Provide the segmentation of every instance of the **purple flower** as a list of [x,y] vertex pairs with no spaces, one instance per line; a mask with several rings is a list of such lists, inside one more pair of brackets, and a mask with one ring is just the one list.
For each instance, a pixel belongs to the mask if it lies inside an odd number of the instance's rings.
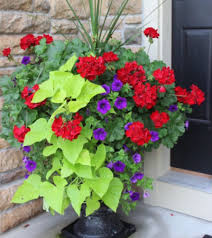
[[131,150],[125,145],[123,145],[123,148],[125,152],[129,152]]
[[130,125],[134,124],[131,122],[130,122],[126,124],[124,128],[126,129],[124,130],[128,130]]
[[170,105],[169,110],[169,111],[174,112],[176,112],[178,110],[178,106],[176,105]]
[[111,108],[109,101],[107,99],[103,99],[99,101],[98,100],[97,109],[98,111],[103,114],[106,114]]
[[189,127],[189,123],[188,119],[185,123],[185,128],[188,129]]
[[144,174],[138,172],[136,173],[135,173],[131,179],[131,183],[137,183],[138,180],[142,180],[144,176]]
[[134,163],[138,164],[139,163],[141,162],[142,158],[140,154],[139,153],[135,153],[133,156]]
[[134,201],[138,201],[140,198],[140,193],[136,192],[131,192],[130,195],[131,200]]
[[36,169],[37,165],[35,161],[29,160],[26,162],[25,168],[29,171],[27,172],[32,172]]
[[101,95],[105,95],[104,96],[109,94],[110,92],[110,87],[108,85],[105,84],[101,86],[105,89],[106,92],[101,94]]
[[29,158],[30,157],[24,156],[23,159],[22,159],[25,164],[28,162]]
[[150,131],[151,137],[151,141],[154,142],[158,141],[160,138],[159,137],[159,133],[156,131]]
[[112,87],[112,91],[117,92],[121,90],[123,85],[123,84],[118,78],[117,80],[117,75],[115,78],[114,76],[114,80],[111,86]]
[[31,147],[29,146],[24,146],[23,149],[24,152],[29,153],[31,151]]
[[28,56],[24,56],[21,63],[25,65],[29,64],[30,62],[30,57]]
[[120,161],[118,161],[114,163],[113,166],[113,167],[116,172],[123,173],[125,169],[126,165],[122,162]]
[[27,172],[25,175],[25,179],[28,179],[29,175]]
[[147,198],[151,196],[150,195],[149,192],[145,191],[144,190],[143,198]]
[[91,113],[90,114],[90,109],[87,108],[86,110],[86,114],[88,117]]
[[122,97],[118,97],[115,102],[114,105],[117,109],[121,110],[127,107],[127,99]]
[[113,167],[113,162],[112,161],[108,163],[106,167],[110,169],[114,168]]
[[95,139],[98,140],[102,141],[105,140],[105,139],[107,135],[107,132],[103,129],[105,128],[99,128],[95,130],[94,129],[93,134]]

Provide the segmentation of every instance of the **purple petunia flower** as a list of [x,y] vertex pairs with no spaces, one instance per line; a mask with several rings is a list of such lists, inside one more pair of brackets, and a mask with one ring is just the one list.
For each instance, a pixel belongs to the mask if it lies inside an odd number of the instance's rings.
[[105,139],[107,135],[107,132],[103,129],[105,128],[99,128],[95,130],[94,129],[93,134],[95,139],[98,140],[102,141],[105,140]]
[[144,176],[145,175],[139,172],[138,172],[134,174],[131,179],[131,183],[137,183],[138,180],[142,180]]
[[129,152],[130,150],[124,143],[123,148],[125,152]]
[[188,119],[185,123],[185,128],[188,129],[189,127],[189,123]]
[[115,79],[114,80],[111,86],[112,90],[112,91],[117,92],[121,90],[123,85],[123,84],[118,78],[117,80],[117,76],[113,78]]
[[113,162],[112,161],[108,163],[106,167],[110,169],[114,168],[113,167]]
[[140,193],[136,192],[131,192],[130,195],[131,200],[134,201],[138,201],[140,198]]
[[158,141],[160,138],[159,137],[159,133],[156,131],[150,131],[151,137],[151,141],[154,142]]
[[110,87],[108,85],[105,84],[101,86],[105,89],[106,92],[101,94],[101,95],[105,95],[104,96],[109,94],[110,92]]
[[149,192],[145,191],[144,190],[143,198],[147,198],[151,196],[150,195]]
[[29,158],[30,157],[24,156],[23,159],[22,159],[25,164],[28,162]]
[[138,164],[139,163],[141,162],[142,158],[140,154],[139,153],[135,153],[133,156],[134,163]]
[[25,175],[25,179],[28,179],[29,175],[27,172]]
[[126,129],[124,130],[128,130],[130,125],[134,124],[131,122],[130,122],[126,124],[124,128]]
[[169,111],[174,112],[176,112],[178,110],[178,106],[176,105],[170,105],[169,110]]
[[118,161],[114,163],[113,166],[113,167],[116,172],[123,173],[125,169],[126,165],[122,162],[120,161]]
[[27,172],[32,172],[36,169],[37,165],[35,161],[29,160],[26,162],[25,168],[29,171]]
[[99,101],[98,100],[97,109],[98,111],[103,114],[106,114],[111,108],[109,101],[107,99],[103,99]]
[[21,63],[25,65],[29,64],[31,61],[29,56],[24,56]]
[[118,97],[115,102],[114,105],[117,109],[121,110],[127,107],[127,99],[122,97]]
[[24,152],[29,153],[31,151],[31,147],[29,146],[24,146],[23,149]]

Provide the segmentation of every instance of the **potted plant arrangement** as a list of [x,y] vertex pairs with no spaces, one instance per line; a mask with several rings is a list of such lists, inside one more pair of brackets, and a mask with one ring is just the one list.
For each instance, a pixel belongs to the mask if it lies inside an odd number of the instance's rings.
[[[136,205],[141,196],[148,197],[148,190],[153,188],[152,179],[143,175],[143,157],[145,152],[156,149],[162,144],[171,149],[188,127],[186,114],[192,112],[191,105],[200,105],[204,100],[204,94],[196,85],[192,85],[189,91],[176,85],[174,71],[168,67],[161,61],[150,61],[148,54],[142,48],[136,53],[123,47],[126,42],[110,40],[128,0],[124,0],[121,5],[108,30],[104,34],[103,29],[113,2],[112,0],[104,21],[100,27],[102,1],[89,0],[92,35],[87,32],[75,12],[71,4],[67,1],[75,17],[74,21],[82,35],[82,39],[55,41],[50,35],[36,36],[29,34],[20,40],[20,47],[27,52],[21,64],[14,73],[1,79],[0,84],[4,97],[4,104],[2,114],[2,126],[1,137],[6,138],[11,145],[21,147],[24,153],[23,161],[27,170],[25,182],[18,189],[12,201],[16,203],[22,203],[42,197],[44,202],[44,209],[52,213],[64,214],[65,209],[71,205],[81,218],[62,231],[63,237],[123,237],[129,237],[135,230],[134,226],[121,222],[115,213],[119,205],[127,215]],[[144,32],[151,45],[154,39],[159,37],[157,30],[148,27]],[[10,47],[2,52],[9,60],[13,60]],[[143,192],[139,192],[137,187],[141,187]],[[131,36],[127,41],[133,40]]]

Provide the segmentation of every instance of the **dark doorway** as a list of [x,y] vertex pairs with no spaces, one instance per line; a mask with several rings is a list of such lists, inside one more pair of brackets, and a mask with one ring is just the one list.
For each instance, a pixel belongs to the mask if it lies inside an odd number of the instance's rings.
[[171,166],[174,167],[208,174],[212,174],[212,106],[211,102],[212,82],[211,84],[212,76],[212,0],[173,0],[173,21],[172,25],[173,29],[172,42],[172,65],[175,71],[177,84],[178,85],[188,88],[192,83],[197,85],[206,93],[206,101],[200,107],[195,106],[192,114],[189,118],[190,123],[190,127],[183,137],[180,138],[179,142],[171,152]]

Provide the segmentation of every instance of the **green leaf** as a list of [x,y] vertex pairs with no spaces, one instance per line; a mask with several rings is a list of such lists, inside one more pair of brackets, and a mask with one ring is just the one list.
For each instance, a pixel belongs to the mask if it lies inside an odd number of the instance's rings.
[[49,130],[48,124],[46,119],[42,118],[41,118],[36,121],[36,122],[29,126],[31,130],[26,134],[24,142],[24,146],[28,146],[33,144],[37,142],[39,142],[45,139]]
[[63,103],[67,95],[66,96],[66,91],[60,88],[61,89],[58,88],[56,92],[55,92],[53,97],[51,98],[51,102],[56,103]]
[[74,167],[74,171],[79,177],[88,179],[92,179],[93,177],[92,168],[89,166],[79,164],[75,164]]
[[100,208],[100,202],[96,200],[91,200],[93,199],[89,198],[86,200],[86,216],[89,216],[90,215]]
[[56,145],[51,145],[46,147],[45,147],[43,151],[43,155],[46,156],[46,157],[56,153],[56,152],[58,148],[58,146]]
[[63,153],[66,158],[70,163],[75,164],[77,159],[78,159],[79,155],[81,152],[85,143],[87,142],[87,140],[84,136],[80,135],[78,138],[72,141],[67,140],[63,140],[63,139],[59,137],[58,140],[58,147],[62,149]]
[[67,97],[72,97],[70,98],[76,99],[80,94],[84,84],[85,84],[85,79],[83,78],[79,75],[72,75],[72,77],[66,80],[64,84],[64,87],[63,87],[66,91]]
[[48,171],[46,177],[47,181],[51,175],[56,171],[60,169],[62,166],[60,162],[60,157],[54,157],[53,160],[53,162],[51,170]]
[[73,66],[74,66],[78,59],[78,57],[74,54],[64,65],[59,68],[59,71],[64,71],[62,72],[68,71],[72,71]]
[[41,179],[39,175],[33,174],[31,175],[30,175],[28,179],[24,181],[24,182],[17,190],[12,200],[13,203],[24,203],[38,198],[40,194],[39,188],[40,188],[41,183]]
[[95,166],[96,169],[99,169],[102,165],[104,162],[106,158],[106,149],[104,144],[102,144],[98,146],[97,149],[96,153],[92,159],[92,166]]
[[79,156],[76,162],[77,163],[84,165],[90,166],[91,164],[91,160],[89,151],[84,149],[84,151],[83,149]]
[[54,176],[53,179],[54,182],[57,187],[65,187],[67,185],[67,181],[63,178],[59,176]]
[[119,203],[123,188],[123,184],[119,178],[113,178],[113,179],[110,184],[109,188],[107,192],[102,199],[106,205],[110,208],[115,212],[116,212]]
[[76,100],[78,101],[71,101],[68,103],[69,111],[73,113],[75,113],[79,111],[80,109],[85,107],[88,103],[84,101]]
[[73,165],[72,165],[65,159],[63,159],[63,165],[61,171],[61,177],[64,178],[71,176],[74,172]]
[[86,126],[82,128],[81,133],[79,133],[88,139],[91,140],[92,134],[93,136],[93,131],[90,127],[90,125],[86,124]]
[[85,184],[82,184],[80,190],[78,189],[77,185],[69,185],[67,189],[67,194],[71,201],[73,207],[76,213],[80,216],[82,203],[83,203],[88,196],[90,196],[90,191],[89,187]]
[[113,174],[110,169],[106,168],[100,168],[99,171],[99,176],[101,176],[94,179],[88,180],[86,180],[86,181],[89,187],[94,190],[95,193],[102,198],[107,191],[109,187],[110,183],[113,178]]

